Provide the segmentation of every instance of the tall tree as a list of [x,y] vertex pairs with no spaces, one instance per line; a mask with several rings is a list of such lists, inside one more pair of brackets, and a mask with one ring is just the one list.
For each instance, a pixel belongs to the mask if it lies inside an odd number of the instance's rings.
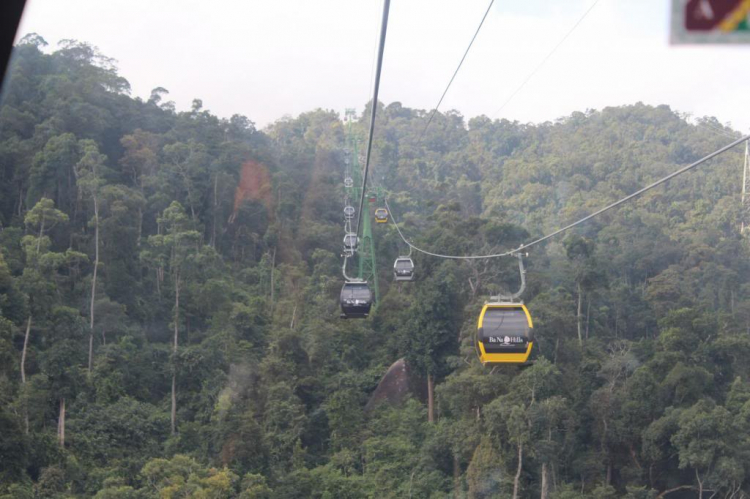
[[89,336],[88,359],[88,374],[90,378],[93,360],[93,349],[95,330],[95,309],[99,261],[99,249],[100,245],[99,236],[100,191],[103,184],[102,175],[106,158],[99,152],[98,147],[93,140],[87,139],[79,142],[82,157],[75,167],[77,183],[82,192],[89,196],[93,205],[94,247],[94,257],[89,308]]
[[[603,274],[597,269],[594,257],[595,246],[595,242],[576,235],[567,238],[564,243],[566,255],[573,265],[573,271],[577,297],[576,320],[579,345],[583,346],[584,333],[583,330],[583,306],[584,294],[604,279]],[[586,328],[586,337],[588,337],[588,322]]]
[[190,227],[193,226],[184,209],[177,201],[173,201],[158,220],[159,225],[164,234],[149,236],[149,248],[144,256],[149,260],[158,262],[159,265],[164,265],[171,278],[174,296],[173,309],[173,333],[171,366],[172,370],[171,395],[171,433],[176,433],[177,427],[176,423],[177,401],[176,386],[177,380],[180,319],[180,293],[182,288],[186,268],[191,263],[191,259],[199,250],[200,233]]
[[24,221],[28,229],[37,230],[37,236],[26,236],[23,242],[27,264],[22,281],[25,285],[25,290],[29,299],[29,310],[23,344],[21,360],[21,375],[22,383],[26,383],[26,373],[25,366],[29,339],[35,307],[35,302],[49,293],[40,293],[41,289],[49,286],[44,278],[44,272],[49,270],[57,260],[54,255],[48,255],[51,242],[45,233],[53,228],[58,224],[68,221],[68,216],[55,208],[52,199],[42,198],[26,215]]
[[434,388],[435,376],[444,374],[446,356],[458,350],[457,335],[461,318],[460,307],[463,300],[457,289],[457,280],[454,275],[455,269],[451,263],[444,263],[431,279],[424,281],[418,292],[411,310],[411,318],[404,324],[400,334],[402,341],[402,351],[409,365],[417,372],[427,377],[428,413],[428,422],[434,422]]

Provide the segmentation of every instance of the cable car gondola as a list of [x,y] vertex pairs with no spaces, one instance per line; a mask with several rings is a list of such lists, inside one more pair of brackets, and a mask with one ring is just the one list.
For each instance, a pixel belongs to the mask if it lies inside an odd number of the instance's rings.
[[345,235],[343,241],[345,254],[351,255],[357,250],[358,240],[356,233],[349,232]]
[[344,181],[345,187],[349,188],[353,187],[354,183],[353,179],[350,177],[346,177]]
[[354,207],[350,205],[347,205],[344,209],[345,219],[348,220],[354,219],[353,218],[356,211]]
[[414,277],[414,273],[415,265],[410,257],[398,257],[394,263],[394,279],[397,281],[412,281]]
[[376,223],[387,223],[388,221],[388,212],[386,208],[377,208],[374,213],[374,216]]
[[346,281],[342,288],[340,296],[340,304],[342,312],[341,318],[368,318],[373,300],[373,296],[367,281],[359,280]]
[[484,305],[478,320],[478,328],[476,341],[480,360],[484,365],[507,364],[521,364],[526,363],[533,347],[534,338],[532,318],[524,303],[502,302],[489,302]]

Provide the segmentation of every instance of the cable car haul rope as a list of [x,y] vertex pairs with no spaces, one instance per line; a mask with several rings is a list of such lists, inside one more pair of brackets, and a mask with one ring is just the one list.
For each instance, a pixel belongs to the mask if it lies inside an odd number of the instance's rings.
[[430,256],[447,259],[487,259],[511,256],[556,236],[641,195],[646,192],[706,162],[740,144],[750,139],[750,135],[746,135],[692,163],[652,183],[643,188],[588,215],[549,234],[521,245],[518,248],[499,253],[482,255],[450,255],[437,253],[420,248],[409,242],[402,233],[399,227],[393,211],[385,198],[385,205],[403,242],[416,251]]

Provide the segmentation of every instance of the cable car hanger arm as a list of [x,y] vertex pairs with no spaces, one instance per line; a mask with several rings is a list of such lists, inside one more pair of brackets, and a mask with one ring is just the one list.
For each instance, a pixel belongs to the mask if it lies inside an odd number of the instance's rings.
[[431,252],[418,247],[407,240],[401,231],[393,211],[388,204],[388,199],[384,199],[385,205],[402,240],[411,248],[421,253],[440,258],[464,260],[498,258],[507,256],[511,256],[569,230],[599,215],[635,198],[648,191],[708,161],[741,143],[750,140],[750,135],[746,135],[692,163],[654,182],[627,196],[604,207],[599,210],[584,217],[549,234],[522,245],[515,249],[506,251],[502,253],[483,255],[448,255]]
[[503,295],[491,296],[490,299],[492,301],[507,301],[512,302],[520,297],[524,292],[526,288],[526,273],[523,262],[523,256],[521,252],[517,252],[516,255],[518,259],[521,284],[519,289],[517,292],[510,295]]

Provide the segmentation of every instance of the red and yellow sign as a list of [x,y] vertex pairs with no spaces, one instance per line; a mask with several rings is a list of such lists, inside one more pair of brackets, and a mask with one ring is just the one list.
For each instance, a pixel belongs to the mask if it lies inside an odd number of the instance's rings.
[[672,18],[671,41],[676,44],[695,43],[709,44],[714,43],[750,43],[750,0],[673,0],[672,7]]

